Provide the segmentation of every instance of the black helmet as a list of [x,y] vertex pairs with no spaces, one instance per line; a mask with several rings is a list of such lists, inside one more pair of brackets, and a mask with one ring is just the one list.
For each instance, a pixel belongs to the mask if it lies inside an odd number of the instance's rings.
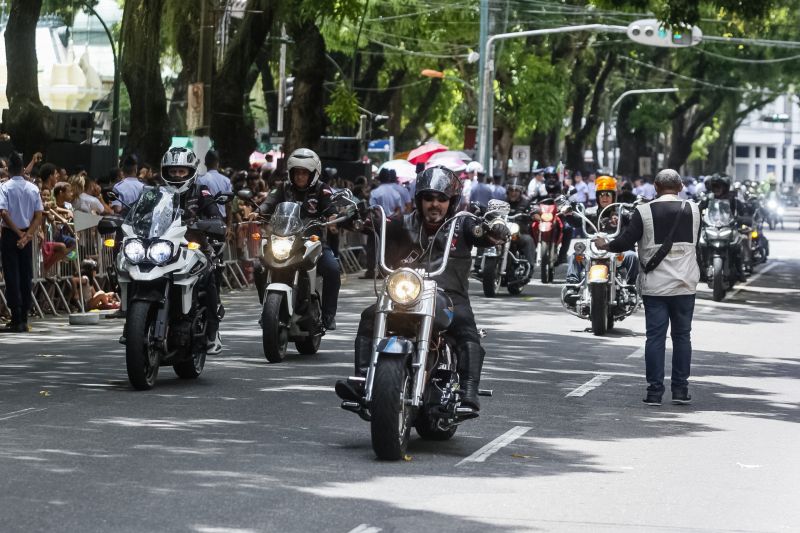
[[552,177],[545,180],[545,188],[547,193],[552,195],[553,194],[560,194],[562,191],[562,186],[560,182],[557,177]]
[[548,181],[553,178],[558,179],[558,175],[557,170],[554,166],[549,166],[544,169],[544,177],[545,181]]
[[415,195],[415,201],[416,209],[421,212],[421,198],[423,193],[428,192],[437,192],[446,196],[450,201],[447,214],[448,219],[455,214],[461,199],[461,192],[462,190],[460,181],[454,173],[446,167],[440,166],[435,166],[427,169],[417,175]]
[[714,186],[719,185],[723,188],[722,194],[726,194],[730,191],[731,185],[731,177],[725,174],[716,173],[712,175],[707,177],[704,182],[706,190],[710,192],[713,191]]
[[514,177],[507,181],[505,185],[506,190],[509,192],[513,190],[517,190],[518,191],[523,192],[527,189],[522,183],[522,181],[518,177]]

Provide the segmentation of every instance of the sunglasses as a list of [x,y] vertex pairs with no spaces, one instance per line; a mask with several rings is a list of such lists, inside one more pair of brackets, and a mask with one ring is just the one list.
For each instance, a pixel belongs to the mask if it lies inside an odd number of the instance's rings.
[[597,193],[598,196],[613,196],[614,194],[613,192],[609,191],[602,191]]
[[435,202],[443,203],[448,201],[448,199],[445,195],[441,194],[433,193],[422,193],[422,199],[427,202],[432,202],[437,201]]

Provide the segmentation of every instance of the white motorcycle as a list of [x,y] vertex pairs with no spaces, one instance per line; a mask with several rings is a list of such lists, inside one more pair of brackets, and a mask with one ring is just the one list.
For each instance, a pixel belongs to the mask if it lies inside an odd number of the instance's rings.
[[[121,309],[126,313],[126,324],[121,342],[126,346],[126,365],[130,382],[137,390],[148,390],[154,386],[160,365],[172,365],[176,374],[182,379],[197,379],[204,368],[207,344],[206,329],[208,313],[219,311],[207,309],[203,303],[205,282],[197,283],[213,274],[213,268],[198,242],[188,241],[185,237],[187,230],[196,230],[216,239],[224,239],[225,227],[221,220],[206,220],[187,226],[182,220],[179,195],[173,187],[148,187],[120,225],[119,217],[106,217],[100,222],[99,231],[103,234],[116,233],[121,242],[115,265],[120,288]],[[221,192],[213,201],[224,204],[232,195]],[[111,239],[105,245],[116,246]]]

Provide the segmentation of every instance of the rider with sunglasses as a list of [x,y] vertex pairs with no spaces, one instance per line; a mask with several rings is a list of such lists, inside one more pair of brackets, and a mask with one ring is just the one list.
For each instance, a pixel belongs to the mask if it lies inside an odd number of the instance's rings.
[[[437,269],[447,245],[451,249],[446,272],[435,278],[439,288],[449,296],[453,304],[453,318],[448,331],[457,342],[458,370],[463,393],[461,405],[479,411],[478,388],[484,355],[468,295],[469,276],[472,259],[471,252],[473,246],[492,246],[508,239],[508,228],[504,225],[496,225],[486,232],[480,231],[481,222],[471,217],[461,216],[453,222],[456,226],[452,241],[447,241],[449,227],[441,228],[457,212],[461,197],[461,185],[455,174],[447,168],[438,166],[427,169],[418,175],[416,182],[415,209],[412,213],[388,221],[386,231],[386,262],[389,267],[410,266],[427,267],[430,257],[430,269]],[[375,310],[376,306],[372,305],[362,312],[355,343],[355,371],[358,376],[365,376],[371,359]],[[359,399],[364,391],[345,381],[339,381],[336,388],[340,397],[346,400]],[[429,257],[425,252],[430,246],[432,250]]]

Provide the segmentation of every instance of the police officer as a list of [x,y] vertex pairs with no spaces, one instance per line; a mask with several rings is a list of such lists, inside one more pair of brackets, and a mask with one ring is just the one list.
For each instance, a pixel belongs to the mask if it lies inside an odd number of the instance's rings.
[[38,188],[23,177],[23,162],[21,154],[12,151],[9,160],[9,173],[12,177],[0,186],[0,216],[3,220],[0,241],[0,252],[2,256],[2,265],[6,288],[6,298],[11,314],[11,321],[5,330],[12,332],[29,332],[27,320],[32,302],[31,288],[33,275],[32,240],[41,222],[43,207]]
[[[332,207],[330,200],[333,191],[319,179],[322,171],[320,160],[315,152],[306,148],[299,148],[291,153],[287,161],[288,180],[283,182],[271,190],[265,201],[258,207],[261,215],[271,214],[280,202],[294,202],[300,204],[303,219],[320,218],[329,215],[332,219],[336,215],[326,212]],[[336,330],[335,318],[341,281],[339,265],[331,249],[323,239],[323,251],[318,263],[317,268],[323,279],[322,303],[323,325],[326,330]],[[329,227],[328,231],[337,232],[336,227]],[[320,238],[324,239],[324,231]]]
[[144,185],[137,177],[137,169],[138,163],[136,157],[132,155],[128,155],[123,162],[122,170],[125,177],[120,181],[114,185],[113,190],[117,197],[111,204],[112,209],[117,213],[124,216],[129,210],[138,200],[142,193]]

